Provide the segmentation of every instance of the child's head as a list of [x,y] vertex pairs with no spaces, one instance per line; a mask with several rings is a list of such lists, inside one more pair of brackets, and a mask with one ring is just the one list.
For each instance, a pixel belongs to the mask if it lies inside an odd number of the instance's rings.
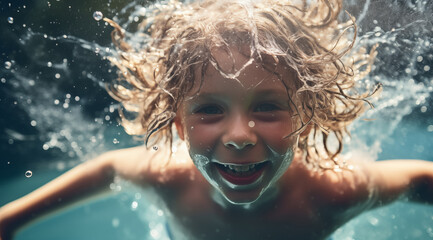
[[[172,142],[172,124],[181,104],[194,95],[199,95],[203,82],[208,76],[209,69],[214,69],[224,78],[242,82],[240,76],[252,66],[266,70],[274,80],[281,81],[281,86],[287,95],[287,111],[296,118],[292,132],[284,133],[282,140],[301,134],[299,147],[307,153],[307,160],[313,162],[321,153],[316,146],[319,138],[324,141],[324,156],[331,159],[341,151],[343,134],[348,123],[355,119],[363,110],[362,96],[351,97],[356,76],[370,58],[361,52],[353,54],[353,58],[343,56],[351,49],[354,38],[343,29],[353,25],[353,20],[343,24],[337,20],[341,9],[341,1],[322,0],[312,4],[308,1],[294,1],[266,0],[256,1],[214,0],[189,3],[170,1],[165,5],[159,5],[143,24],[143,49],[132,49],[124,39],[124,33],[117,25],[113,35],[113,39],[120,52],[120,58],[111,61],[118,66],[122,75],[118,83],[114,84],[111,92],[114,97],[123,103],[124,109],[138,113],[132,120],[122,115],[123,123],[129,134],[146,134],[146,140],[154,133],[161,139]],[[338,149],[333,152],[327,148],[326,140],[329,133],[335,134],[339,143]],[[243,64],[236,63],[236,54],[242,55],[244,59]],[[218,55],[225,55],[224,62],[218,61]],[[287,76],[294,76],[289,79],[283,79]]]

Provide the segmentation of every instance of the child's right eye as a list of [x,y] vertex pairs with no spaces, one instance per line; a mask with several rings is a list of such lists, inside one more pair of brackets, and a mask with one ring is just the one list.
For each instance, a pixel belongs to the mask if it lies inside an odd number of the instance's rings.
[[223,113],[221,109],[219,107],[210,105],[209,106],[205,106],[200,108],[196,111],[194,112],[196,113],[200,113],[210,115],[222,114]]

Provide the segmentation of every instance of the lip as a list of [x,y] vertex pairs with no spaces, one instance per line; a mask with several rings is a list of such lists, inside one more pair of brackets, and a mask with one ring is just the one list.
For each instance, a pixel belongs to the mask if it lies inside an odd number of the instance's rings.
[[[268,165],[266,161],[258,163],[254,172],[250,170],[250,171],[243,173],[236,173],[232,171],[226,170],[228,169],[223,166],[227,164],[224,164],[214,163],[219,174],[226,180],[230,183],[235,185],[242,186],[249,185],[255,183],[262,175]],[[250,164],[228,164],[231,165],[235,166],[239,166],[252,165]]]

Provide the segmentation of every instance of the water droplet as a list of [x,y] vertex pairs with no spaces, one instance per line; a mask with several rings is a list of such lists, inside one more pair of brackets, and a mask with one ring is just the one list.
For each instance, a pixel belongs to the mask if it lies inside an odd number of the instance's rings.
[[138,14],[142,15],[140,16],[145,16],[147,11],[148,10],[144,7],[141,7],[138,12]]
[[255,122],[253,121],[249,121],[248,124],[249,127],[251,128],[255,126]]
[[425,64],[424,68],[423,68],[425,72],[426,72],[430,70],[430,66],[426,65]]
[[61,102],[57,99],[55,99],[54,102],[55,105],[57,105]]
[[13,24],[14,20],[13,17],[8,17],[7,19],[8,23]]
[[32,177],[32,171],[28,170],[27,172],[26,170],[25,176],[28,178]]
[[34,120],[33,120],[30,122],[31,126],[35,127],[37,124],[38,123]]
[[141,199],[141,197],[142,197],[140,193],[135,193],[135,199],[138,199],[136,200]]
[[133,201],[131,204],[131,208],[132,210],[136,210],[138,206],[138,202],[137,201]]
[[[429,125],[427,128],[428,133],[429,132],[433,132],[433,125]],[[433,217],[432,218],[433,220]]]
[[100,21],[103,17],[103,16],[102,12],[98,11],[96,11],[93,13],[93,17],[96,21]]
[[7,69],[10,69],[12,65],[13,64],[9,61],[7,61],[4,63],[4,67]]
[[48,150],[50,148],[48,144],[43,144],[43,147],[42,145],[43,150]]
[[1,83],[6,83],[6,79],[5,78],[1,78]]
[[157,151],[158,150],[158,146],[154,145],[156,146],[153,146],[153,150]]
[[47,66],[50,67],[52,67],[52,62],[47,62]]
[[112,218],[112,225],[115,229],[116,228],[119,226],[120,222],[118,218],[114,218],[113,220]]
[[417,58],[417,62],[422,62],[423,60],[423,56],[418,56]]
[[120,142],[115,138],[114,137],[113,142],[114,144],[118,144]]
[[157,213],[158,216],[163,216],[164,214],[165,213],[161,210],[158,210]]
[[58,79],[62,76],[58,73],[56,73],[55,76],[56,79]]

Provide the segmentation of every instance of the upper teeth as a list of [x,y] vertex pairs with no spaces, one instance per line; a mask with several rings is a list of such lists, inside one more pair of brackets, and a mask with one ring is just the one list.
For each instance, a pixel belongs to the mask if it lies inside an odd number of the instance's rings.
[[222,164],[226,167],[227,167],[232,170],[240,172],[244,172],[248,171],[252,169],[256,166],[256,164],[242,165]]

